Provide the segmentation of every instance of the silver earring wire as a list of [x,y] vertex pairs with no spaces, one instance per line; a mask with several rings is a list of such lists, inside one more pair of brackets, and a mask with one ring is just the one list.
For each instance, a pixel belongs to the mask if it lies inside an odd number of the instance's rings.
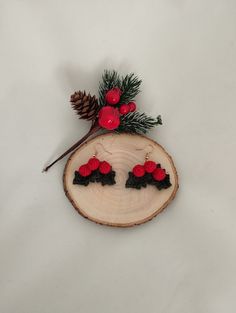
[[150,155],[152,152],[154,148],[153,147],[150,143],[149,145],[143,148],[138,148],[135,150],[139,151],[144,150],[145,151],[147,147],[151,147],[151,150],[148,152],[146,152],[145,159],[146,160],[148,160]]

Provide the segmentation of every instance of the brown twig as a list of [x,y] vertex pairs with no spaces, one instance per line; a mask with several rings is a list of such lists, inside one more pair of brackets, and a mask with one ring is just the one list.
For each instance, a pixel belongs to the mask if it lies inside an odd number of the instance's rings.
[[96,122],[94,123],[93,123],[88,133],[83,136],[83,137],[67,150],[60,156],[54,161],[50,164],[44,168],[42,172],[46,172],[56,163],[63,158],[68,154],[74,150],[87,139],[93,134],[97,132],[100,128],[100,127]]

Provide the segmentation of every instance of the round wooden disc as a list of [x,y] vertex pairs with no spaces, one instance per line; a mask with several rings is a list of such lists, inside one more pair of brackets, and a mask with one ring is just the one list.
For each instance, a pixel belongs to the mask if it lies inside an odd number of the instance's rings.
[[[159,144],[147,137],[139,135],[107,133],[96,137],[80,146],[69,158],[65,167],[63,178],[65,192],[68,198],[76,210],[85,217],[97,223],[113,226],[126,227],[144,223],[150,220],[164,209],[174,197],[178,188],[178,178],[176,170],[171,157],[168,154]],[[125,188],[125,183],[129,173],[135,164],[144,163],[146,153],[150,151],[150,146],[152,150],[150,155],[150,159],[160,164],[169,173],[172,186],[167,189],[159,190],[153,186],[148,186],[139,190],[131,188]],[[112,186],[103,186],[99,183],[91,183],[87,186],[73,185],[74,172],[79,166],[87,162],[90,157],[95,153],[97,149],[97,156],[101,161],[105,160],[109,162],[116,173],[116,184]]]

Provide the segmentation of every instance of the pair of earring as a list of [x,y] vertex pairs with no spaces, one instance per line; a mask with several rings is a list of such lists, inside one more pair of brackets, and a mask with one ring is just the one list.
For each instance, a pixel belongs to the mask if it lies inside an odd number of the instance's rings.
[[[131,188],[140,189],[143,187],[147,187],[147,185],[151,185],[155,186],[158,190],[165,189],[169,188],[171,186],[170,179],[169,175],[164,168],[162,168],[160,164],[148,159],[151,152],[147,152],[145,158],[144,164],[136,164],[133,168],[128,174],[128,178],[125,185],[126,188]],[[116,174],[112,167],[108,162],[104,160],[102,161],[97,158],[97,149],[95,154],[89,159],[87,163],[80,166],[75,172],[73,183],[74,184],[82,185],[87,186],[91,182],[98,182],[103,185],[112,185],[116,184],[115,177]],[[105,151],[111,154],[110,152],[104,149],[104,147],[99,143]],[[144,150],[142,149],[135,149],[138,150]]]

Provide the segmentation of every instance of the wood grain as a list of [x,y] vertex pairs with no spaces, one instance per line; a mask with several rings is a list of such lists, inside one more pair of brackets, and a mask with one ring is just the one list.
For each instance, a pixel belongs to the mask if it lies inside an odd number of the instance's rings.
[[[178,175],[172,159],[162,146],[149,138],[141,135],[123,134],[107,133],[96,137],[86,142],[82,145],[71,155],[66,164],[63,177],[64,190],[66,195],[76,210],[83,216],[94,222],[105,225],[121,227],[127,227],[141,224],[150,220],[164,209],[174,198],[178,189]],[[135,164],[144,162],[146,152],[150,151],[150,147],[154,147],[149,159],[158,162],[165,168],[170,175],[172,186],[168,189],[159,191],[153,186],[149,186],[140,190],[125,188],[125,183],[129,172]],[[86,186],[73,185],[74,172],[81,164],[86,163],[89,158],[94,154],[97,149],[99,159],[108,161],[116,172],[116,184],[112,186],[102,186],[98,183],[92,183]]]

